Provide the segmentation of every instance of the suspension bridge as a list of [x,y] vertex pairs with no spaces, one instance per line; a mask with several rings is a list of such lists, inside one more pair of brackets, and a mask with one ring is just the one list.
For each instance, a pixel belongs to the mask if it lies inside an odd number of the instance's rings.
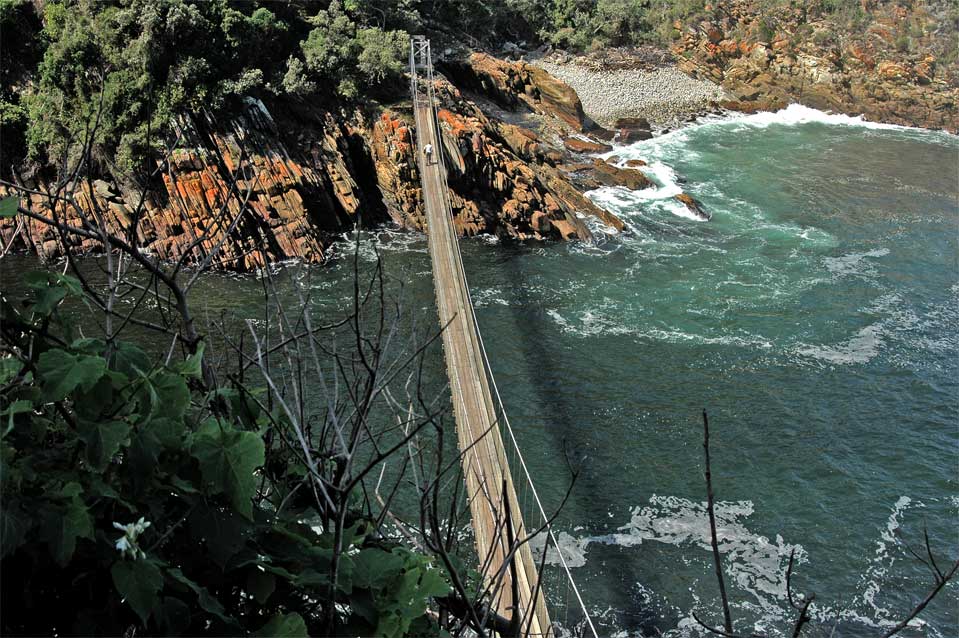
[[[409,62],[420,175],[440,325],[445,327],[442,337],[469,504],[480,568],[494,593],[492,605],[498,614],[511,621],[514,636],[557,636],[547,606],[543,582],[527,538],[533,529],[546,535],[543,553],[553,547],[563,571],[567,596],[572,591],[583,631],[596,638],[597,634],[554,535],[550,521],[536,491],[504,409],[479,330],[454,226],[442,137],[437,108],[430,42],[421,35],[411,38]],[[520,488],[524,497],[533,496],[535,525],[527,527],[509,464],[510,457],[521,467]],[[428,145],[433,149],[429,156],[423,151]]]

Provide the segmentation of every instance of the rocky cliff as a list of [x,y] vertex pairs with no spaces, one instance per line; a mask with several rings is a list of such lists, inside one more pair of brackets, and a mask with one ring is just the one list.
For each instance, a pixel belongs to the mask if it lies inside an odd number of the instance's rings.
[[955,33],[940,3],[913,2],[908,5],[863,0],[847,14],[828,14],[801,3],[781,12],[767,13],[755,0],[730,0],[707,6],[708,19],[674,23],[675,52],[680,58],[680,68],[693,75],[713,79],[739,98],[722,106],[746,111],[777,109],[794,100],[816,108],[863,115],[870,120],[956,131],[959,126],[959,73],[954,64],[940,64],[940,56],[955,57]]
[[[72,226],[90,224],[99,211],[111,233],[125,238],[135,229],[135,240],[149,252],[164,260],[201,263],[213,253],[213,267],[247,271],[270,261],[295,258],[322,262],[331,233],[348,228],[366,198],[353,176],[357,171],[349,139],[357,134],[354,125],[336,120],[331,114],[317,112],[310,133],[289,141],[262,102],[250,100],[234,118],[222,123],[207,114],[180,118],[174,133],[175,145],[150,178],[137,182],[128,176],[103,175],[77,184],[72,194],[77,206],[61,204],[49,211],[47,195],[36,192],[25,203],[34,211]],[[48,259],[62,256],[68,244],[81,252],[101,249],[94,239],[80,241],[41,222],[20,216],[14,220],[5,220],[0,229],[6,246],[27,248]],[[17,175],[19,183],[35,192],[50,189],[38,170]]]
[[[161,259],[201,263],[214,253],[213,266],[242,271],[291,257],[321,263],[335,234],[360,224],[369,226],[391,220],[404,227],[425,231],[410,105],[332,111],[301,104],[269,104],[251,99],[230,119],[201,114],[179,119],[173,149],[148,180],[104,173],[75,186],[75,199],[82,213],[62,205],[56,212],[66,224],[81,224],[99,209],[112,232],[128,236],[134,227],[137,242]],[[562,138],[596,127],[584,117],[576,92],[541,69],[477,55],[462,63],[457,76],[470,90],[468,95],[440,76],[435,87],[443,108],[439,113],[456,227],[463,236],[484,233],[519,239],[589,239],[590,232],[584,219],[591,216],[620,231],[622,222],[584,197],[573,181],[583,187],[608,182],[634,188],[649,185],[638,172],[609,166],[587,166],[601,181],[584,178]],[[77,241],[44,224],[21,217],[1,221],[0,230],[6,247],[30,249],[46,259],[63,256],[66,241],[82,252],[100,250],[94,240]],[[26,188],[43,191],[50,187],[41,170],[22,170],[15,178]],[[40,214],[49,215],[44,195],[36,194],[23,202]]]

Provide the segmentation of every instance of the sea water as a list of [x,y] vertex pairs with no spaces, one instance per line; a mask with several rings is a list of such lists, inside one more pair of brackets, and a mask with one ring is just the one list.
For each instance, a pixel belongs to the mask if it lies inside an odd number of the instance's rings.
[[[711,121],[609,152],[621,162],[640,158],[657,187],[640,192],[608,187],[589,193],[592,200],[623,218],[629,230],[591,244],[515,245],[465,241],[466,264],[495,373],[529,465],[547,501],[558,505],[569,479],[566,457],[579,469],[578,481],[558,524],[571,568],[603,635],[700,634],[691,612],[721,625],[720,605],[710,551],[703,476],[702,409],[710,414],[713,476],[723,560],[737,630],[789,635],[796,613],[786,601],[785,580],[789,556],[795,552],[794,591],[816,595],[813,630],[853,636],[875,635],[905,615],[932,586],[929,572],[906,552],[904,542],[920,551],[924,524],[944,564],[959,557],[959,183],[959,140],[944,134],[877,124],[791,105],[785,111]],[[926,612],[916,635],[959,636],[959,588],[954,582]],[[691,193],[714,217],[698,222],[673,195]],[[550,593],[559,610],[574,597],[560,586]]]

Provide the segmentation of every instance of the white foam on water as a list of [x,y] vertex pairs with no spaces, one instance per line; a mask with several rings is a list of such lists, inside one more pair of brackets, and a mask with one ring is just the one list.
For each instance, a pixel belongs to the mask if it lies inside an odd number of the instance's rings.
[[[586,196],[599,206],[622,217],[627,217],[624,222],[633,230],[627,219],[630,214],[640,214],[646,210],[660,208],[678,217],[699,222],[707,221],[696,215],[680,202],[674,199],[674,195],[683,192],[678,184],[666,182],[657,187],[634,191],[619,186],[608,186],[586,192]],[[663,165],[662,175],[668,175],[669,168]]]
[[764,111],[752,114],[728,113],[724,116],[702,118],[695,124],[649,139],[618,147],[609,152],[597,155],[603,159],[615,156],[625,159],[642,159],[648,162],[673,155],[677,151],[681,151],[684,157],[696,159],[697,153],[684,147],[694,131],[719,127],[756,128],[762,129],[774,125],[795,126],[813,123],[844,127],[854,127],[869,130],[898,131],[922,136],[926,139],[946,140],[953,145],[958,137],[945,132],[891,124],[867,121],[861,116],[853,116],[823,111],[798,104],[792,104],[777,111]]
[[[795,552],[794,570],[811,560],[802,545],[788,543],[778,534],[773,540],[749,530],[746,520],[755,512],[752,501],[715,503],[719,546],[727,579],[750,597],[730,596],[741,620],[750,619],[753,625],[750,631],[772,636],[787,635],[795,618],[795,612],[789,605],[786,590],[786,576],[790,554]],[[706,504],[674,496],[652,495],[648,505],[632,508],[629,521],[609,534],[579,537],[563,533],[558,538],[561,550],[572,568],[587,565],[589,548],[594,545],[607,545],[628,548],[657,543],[693,549],[694,553],[685,552],[681,559],[687,566],[696,562],[711,563],[711,538]],[[905,554],[896,550],[902,545],[897,535],[907,510],[926,505],[903,494],[897,499],[874,544],[875,549],[850,598],[833,603],[818,599],[810,609],[811,617],[826,630],[838,623],[850,623],[879,630],[894,626],[901,618],[903,610],[890,610],[877,601],[884,587],[892,587],[889,577],[896,564]],[[707,635],[693,617],[693,612],[715,611],[715,601],[703,600],[691,583],[692,606],[686,610],[674,608],[680,617],[676,628],[665,632],[666,636],[682,637]],[[933,638],[941,638],[943,633],[919,618],[912,625]],[[594,614],[594,618],[605,618],[617,611],[610,608]],[[620,629],[608,635],[625,637],[636,635]],[[802,597],[805,593],[797,590],[793,581],[793,596]],[[953,506],[959,507],[959,497],[952,497]],[[546,555],[549,565],[557,559]],[[653,599],[644,588],[644,598]],[[711,580],[711,573],[702,577]]]
[[642,172],[652,179],[658,184],[658,188],[653,189],[649,188],[634,192],[642,199],[661,199],[670,198],[682,193],[682,189],[678,182],[677,176],[674,170],[670,167],[658,161],[651,161],[644,167]]
[[[576,538],[564,530],[555,535],[557,544],[548,543],[545,560],[545,565],[561,565],[560,552],[568,568],[577,568],[586,565],[586,546],[589,542],[588,538]],[[543,548],[547,543],[548,537],[543,533],[531,539],[530,546],[534,556],[534,560],[538,565],[543,559]]]
[[847,340],[836,345],[804,346],[797,349],[797,354],[836,364],[862,364],[868,362],[878,355],[883,342],[884,328],[879,322],[863,328]]
[[672,343],[692,343],[706,345],[717,345],[769,349],[774,347],[773,342],[763,336],[746,333],[740,334],[724,334],[713,336],[686,332],[680,329],[668,329],[656,328],[641,330],[624,322],[611,314],[617,308],[611,299],[605,298],[601,304],[575,313],[572,317],[568,318],[555,309],[549,309],[545,312],[563,332],[582,338],[598,336],[620,336],[627,335],[642,339]]
[[[786,595],[786,572],[790,554],[795,551],[795,565],[807,562],[806,552],[801,545],[787,544],[779,534],[774,540],[750,531],[746,525],[746,519],[754,513],[753,503],[749,501],[715,503],[720,550],[724,557],[727,577],[752,597],[746,604],[755,612],[767,619],[782,619],[786,611],[782,603]],[[568,540],[565,547],[573,547],[585,557],[590,545],[601,544],[630,548],[647,543],[661,543],[681,547],[696,548],[698,556],[708,556],[711,552],[711,538],[706,504],[674,496],[652,495],[647,506],[633,508],[628,523],[619,527],[615,533]]]
[[731,118],[734,122],[747,124],[754,127],[765,128],[772,125],[796,125],[812,123],[818,123],[839,126],[853,126],[877,130],[908,130],[910,127],[867,121],[861,116],[852,116],[827,112],[819,110],[798,104],[790,104],[785,108],[775,112],[763,111],[752,114]]
[[496,305],[503,306],[510,306],[509,302],[505,299],[503,290],[498,288],[487,288],[472,291],[471,295],[475,308],[487,307]]
[[[901,545],[896,533],[902,526],[901,519],[909,507],[924,507],[923,503],[903,495],[893,505],[886,523],[875,543],[875,550],[868,566],[861,576],[851,599],[842,602],[838,608],[822,603],[813,609],[813,618],[820,622],[831,624],[838,621],[851,622],[875,629],[888,628],[893,626],[900,620],[899,616],[902,612],[895,612],[879,604],[877,599],[887,578],[897,561],[897,552],[891,551]],[[912,626],[927,626],[930,636],[941,636],[940,632],[936,631],[919,618]]]
[[[674,197],[684,191],[674,170],[665,163],[652,158],[656,153],[651,153],[644,147],[639,154],[629,150],[635,147],[623,147],[627,154],[634,156],[626,159],[640,159],[639,155],[643,155],[648,164],[638,169],[627,167],[623,158],[617,165],[630,170],[638,170],[652,180],[655,186],[638,190],[630,190],[623,187],[602,187],[584,194],[598,205],[620,215],[627,215],[649,208],[646,204],[655,203],[660,208],[678,217],[698,222],[707,221],[696,215]],[[605,158],[612,156],[608,153],[601,156]]]
[[[383,252],[415,253],[428,254],[428,245],[426,239],[426,235],[420,232],[392,226],[386,226],[372,230],[361,232],[359,238],[359,258],[366,262],[374,262],[378,251]],[[331,256],[335,259],[342,259],[352,257],[357,247],[357,237],[355,232],[341,235],[330,247]]]
[[867,252],[853,253],[836,257],[827,257],[823,258],[823,263],[827,269],[836,277],[851,276],[867,276],[875,274],[874,266],[865,259],[869,258],[880,258],[891,254],[888,248],[879,248]]
[[[885,294],[876,299],[869,307],[862,310],[866,313],[884,315],[883,318],[862,328],[846,340],[834,345],[819,345],[799,344],[795,350],[796,354],[833,364],[866,364],[880,353],[887,341],[894,339],[907,349],[921,347],[934,350],[944,344],[929,341],[923,334],[931,324],[930,318],[924,319],[904,305],[902,297],[897,294]],[[879,254],[886,249],[881,249],[873,253]]]

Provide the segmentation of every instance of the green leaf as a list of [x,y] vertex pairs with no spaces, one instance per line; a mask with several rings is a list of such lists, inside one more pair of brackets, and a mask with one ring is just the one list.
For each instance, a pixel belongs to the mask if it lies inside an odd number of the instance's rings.
[[137,378],[147,375],[151,369],[151,362],[149,356],[140,348],[132,344],[120,341],[116,345],[110,361],[110,368],[125,375],[129,378]]
[[12,218],[18,213],[19,199],[17,196],[9,196],[0,200],[0,218],[5,218],[7,219]]
[[19,414],[33,411],[33,402],[25,400],[17,400],[10,404],[8,408],[0,413],[0,416],[7,416],[7,424],[0,437],[1,438],[10,433],[13,429],[15,424],[14,419]]
[[85,391],[91,389],[106,371],[106,362],[102,357],[81,355],[75,355],[60,349],[53,349],[42,353],[39,358],[37,369],[39,378],[43,385],[43,396],[46,401],[57,401],[61,400],[78,387]]
[[429,569],[423,572],[419,585],[419,589],[424,597],[442,597],[447,595],[451,592],[451,587],[446,580],[444,576],[444,572],[438,569]]
[[82,284],[75,278],[67,275],[46,271],[32,271],[24,275],[24,281],[34,292],[36,298],[32,304],[32,313],[44,316],[51,314],[62,299],[69,295],[78,296],[82,295]]
[[108,370],[89,391],[76,393],[72,397],[73,406],[79,418],[91,421],[97,421],[105,414],[114,415],[118,413],[114,403],[115,396],[114,391],[114,383],[112,377],[119,374]]
[[175,568],[167,570],[168,575],[197,594],[198,601],[202,609],[215,616],[227,624],[235,624],[234,619],[226,615],[226,611],[219,601],[205,588],[201,586],[185,575],[178,569]]
[[68,275],[46,270],[29,271],[22,280],[32,289],[36,290],[40,290],[47,287],[62,287],[66,289],[68,294],[77,296],[82,294],[83,290],[81,282],[75,277]]
[[19,372],[23,366],[19,360],[13,357],[0,358],[0,385],[4,385],[11,381]]
[[119,451],[120,447],[129,441],[131,427],[128,423],[121,421],[110,421],[99,423],[93,423],[81,421],[79,425],[79,435],[85,443],[86,458],[92,468],[98,471],[104,471],[115,454]]
[[261,605],[266,603],[276,586],[275,577],[271,574],[254,567],[248,573],[246,589]]
[[232,510],[225,508],[223,512],[211,507],[199,506],[189,516],[190,533],[195,542],[204,542],[211,559],[222,568],[244,547],[249,536],[249,523]]
[[173,418],[182,418],[190,404],[190,392],[185,381],[182,377],[175,374],[163,372],[154,376],[151,380],[157,400],[153,412],[161,416]]
[[223,492],[228,496],[235,509],[252,521],[252,499],[255,494],[256,486],[254,471],[264,463],[265,450],[262,438],[254,433],[234,430],[229,424],[221,424],[213,418],[202,424],[194,437],[191,453],[199,462],[204,481],[212,485],[215,492]]
[[151,484],[163,445],[154,430],[148,425],[141,424],[132,428],[129,449],[129,459],[131,467],[139,469],[131,475],[135,489],[140,490]]
[[31,309],[34,315],[47,316],[51,314],[56,308],[59,303],[66,297],[66,290],[60,287],[49,287],[37,291],[36,296],[36,301],[32,304]]
[[111,572],[114,585],[125,603],[129,604],[145,624],[158,605],[158,594],[163,584],[163,578],[159,569],[151,560],[120,560],[114,563]]
[[291,613],[289,614],[279,614],[275,616],[258,630],[254,632],[254,636],[266,638],[308,638],[306,625],[302,617],[297,613]]
[[352,557],[354,565],[353,574],[353,583],[354,587],[366,589],[379,589],[388,585],[400,573],[404,566],[404,560],[401,556],[375,548],[368,548],[362,550]]
[[93,538],[93,523],[86,506],[80,497],[82,489],[78,483],[72,482],[65,485],[57,496],[67,501],[64,505],[47,508],[41,514],[42,521],[40,531],[40,539],[48,544],[53,558],[61,565],[67,564],[74,554],[77,538]]
[[205,349],[205,342],[199,341],[196,352],[179,364],[176,369],[182,375],[199,379],[202,375],[202,360]]
[[79,354],[94,355],[103,355],[106,347],[106,343],[103,339],[95,338],[80,338],[74,340],[71,344],[70,348]]
[[163,446],[170,449],[181,449],[184,445],[184,436],[185,426],[182,418],[174,418],[161,417],[153,419],[148,425],[142,426],[150,429]]
[[363,619],[373,627],[377,625],[379,614],[372,592],[365,589],[359,589],[354,591],[350,597],[349,602],[351,610],[355,615]]

